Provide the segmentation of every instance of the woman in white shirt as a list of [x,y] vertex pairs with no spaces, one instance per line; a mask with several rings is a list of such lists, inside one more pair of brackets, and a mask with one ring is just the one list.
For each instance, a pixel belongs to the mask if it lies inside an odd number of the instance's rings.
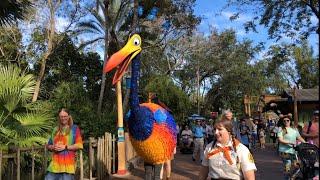
[[187,125],[186,125],[184,130],[182,131],[181,136],[181,141],[183,144],[186,139],[187,142],[187,148],[188,148],[190,147],[193,140],[193,134],[192,132]]
[[232,122],[228,120],[223,119],[215,123],[214,128],[214,133],[216,138],[217,139],[207,145],[204,151],[204,156],[201,167],[199,176],[199,180],[206,180],[209,176],[212,180],[217,179],[232,179],[241,180],[239,179],[254,180],[255,178],[255,171],[257,170],[252,156],[248,148],[239,142],[234,136],[232,132]]

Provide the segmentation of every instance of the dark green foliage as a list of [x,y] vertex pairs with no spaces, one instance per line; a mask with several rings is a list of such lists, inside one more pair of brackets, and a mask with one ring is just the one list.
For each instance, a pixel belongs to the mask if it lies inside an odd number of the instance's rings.
[[97,137],[102,135],[106,132],[110,132],[115,133],[116,122],[116,114],[109,110],[111,109],[105,109],[105,112],[99,117],[95,112],[95,102],[91,98],[84,88],[83,83],[79,82],[71,82],[67,83],[63,81],[58,87],[54,89],[53,94],[50,100],[54,106],[54,110],[57,114],[58,110],[63,107],[68,108],[71,112],[75,124],[79,125],[81,129],[85,139],[87,139],[91,136],[92,137]]
[[172,81],[169,76],[165,76],[157,75],[159,76],[155,76],[151,77],[147,80],[148,82],[144,88],[144,93],[143,93],[145,97],[148,97],[148,93],[151,92],[156,93],[159,100],[167,105],[172,111],[176,121],[178,122],[182,122],[184,118],[188,116],[190,111],[191,105],[190,101],[187,95],[176,85]]
[[0,26],[8,25],[12,24],[17,20],[21,20],[25,18],[27,10],[31,8],[32,6],[31,2],[28,0],[23,0],[19,1],[15,0],[1,0],[0,7]]

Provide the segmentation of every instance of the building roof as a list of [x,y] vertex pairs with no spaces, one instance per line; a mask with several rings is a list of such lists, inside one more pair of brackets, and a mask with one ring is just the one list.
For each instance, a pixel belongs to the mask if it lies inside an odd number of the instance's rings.
[[[319,89],[317,88],[313,89],[296,89],[296,95],[297,101],[319,101]],[[293,91],[293,89],[287,89],[289,90],[285,90],[285,94],[294,100]]]

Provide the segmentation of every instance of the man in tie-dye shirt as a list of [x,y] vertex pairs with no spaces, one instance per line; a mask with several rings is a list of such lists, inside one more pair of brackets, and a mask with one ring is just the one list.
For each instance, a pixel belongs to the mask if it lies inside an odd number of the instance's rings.
[[63,108],[59,112],[59,126],[55,127],[49,139],[47,146],[48,150],[52,151],[52,159],[49,166],[47,170],[48,172],[46,176],[45,180],[74,180],[74,176],[76,168],[76,151],[83,148],[83,145],[80,130],[78,126],[74,125],[71,117],[68,110]]

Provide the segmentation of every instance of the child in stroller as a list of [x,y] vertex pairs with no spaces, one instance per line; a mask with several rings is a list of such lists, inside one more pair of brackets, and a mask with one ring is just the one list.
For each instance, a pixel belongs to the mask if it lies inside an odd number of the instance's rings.
[[186,125],[184,129],[181,134],[180,145],[180,152],[183,153],[193,153],[193,140],[192,138],[193,134],[192,132],[187,125]]
[[312,144],[306,143],[302,143],[293,148],[296,150],[296,157],[298,161],[298,165],[297,163],[295,170],[292,173],[291,179],[299,180],[299,179],[303,180],[307,180],[318,179],[319,177],[319,148],[316,146]]

